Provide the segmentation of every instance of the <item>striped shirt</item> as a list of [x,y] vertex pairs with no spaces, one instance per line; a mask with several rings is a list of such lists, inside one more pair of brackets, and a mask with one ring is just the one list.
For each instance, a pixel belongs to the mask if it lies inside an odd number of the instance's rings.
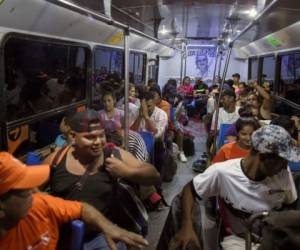
[[141,135],[134,131],[130,130],[128,139],[129,137],[128,151],[132,154],[139,160],[143,161],[147,161],[149,157],[145,142],[144,141]]

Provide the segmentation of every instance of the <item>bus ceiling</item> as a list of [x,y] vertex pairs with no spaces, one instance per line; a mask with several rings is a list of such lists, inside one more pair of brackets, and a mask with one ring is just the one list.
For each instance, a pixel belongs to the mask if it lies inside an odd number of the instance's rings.
[[31,32],[41,33],[52,36],[68,38],[102,44],[123,47],[124,43],[124,29],[129,28],[132,34],[130,42],[132,49],[148,51],[158,54],[165,53],[167,57],[172,55],[173,50],[169,47],[181,49],[183,44],[218,45],[221,41],[225,46],[235,40],[234,47],[241,49],[246,55],[252,55],[299,46],[297,36],[292,35],[283,37],[285,31],[294,32],[298,29],[300,2],[293,0],[193,0],[150,0],[146,1],[134,0],[127,1],[121,0],[49,0],[45,1],[29,0],[25,2],[16,0],[1,1],[0,10],[0,22],[3,27]]

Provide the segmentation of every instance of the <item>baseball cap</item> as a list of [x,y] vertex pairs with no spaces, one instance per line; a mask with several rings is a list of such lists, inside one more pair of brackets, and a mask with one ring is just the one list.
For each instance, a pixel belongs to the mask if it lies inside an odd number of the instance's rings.
[[267,125],[255,131],[252,135],[252,147],[261,153],[273,153],[289,161],[298,162],[300,161],[300,148],[294,145],[292,138],[288,132],[283,128],[279,126],[275,125]]
[[13,189],[28,189],[40,186],[48,179],[50,171],[49,165],[28,166],[12,156],[12,155],[6,152],[0,152],[0,195],[5,193]]
[[99,113],[96,111],[91,109],[87,109],[87,110],[80,112],[76,112],[69,120],[69,125],[73,131],[80,133],[85,132],[89,132],[96,129],[93,125],[93,127],[89,126],[96,123],[99,124],[99,129],[104,129],[104,128],[101,123]]

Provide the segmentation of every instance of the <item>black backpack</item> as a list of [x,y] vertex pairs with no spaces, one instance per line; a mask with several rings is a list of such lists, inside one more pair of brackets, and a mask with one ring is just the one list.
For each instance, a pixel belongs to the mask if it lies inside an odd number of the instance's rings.
[[171,182],[177,171],[177,164],[173,156],[172,152],[168,149],[166,149],[164,153],[163,163],[163,167],[161,172],[162,180],[162,181],[167,182]]
[[183,143],[183,150],[185,155],[188,156],[193,156],[195,154],[195,150],[193,138],[191,136],[185,135],[184,134]]

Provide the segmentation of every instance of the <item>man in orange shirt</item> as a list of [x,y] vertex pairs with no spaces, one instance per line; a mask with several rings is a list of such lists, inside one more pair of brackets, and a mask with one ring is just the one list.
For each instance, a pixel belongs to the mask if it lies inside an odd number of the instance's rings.
[[114,241],[122,241],[129,245],[140,247],[149,244],[142,237],[133,233],[129,232],[114,225],[99,212],[94,208],[88,204],[75,201],[68,201],[42,193],[33,193],[33,188],[40,186],[48,179],[50,170],[48,165],[28,167],[8,153],[4,152],[0,152],[0,249],[11,250],[28,249],[42,249],[55,250],[59,235],[59,226],[62,224],[74,219],[80,218],[87,224],[93,226],[103,233],[110,248],[117,249]]

